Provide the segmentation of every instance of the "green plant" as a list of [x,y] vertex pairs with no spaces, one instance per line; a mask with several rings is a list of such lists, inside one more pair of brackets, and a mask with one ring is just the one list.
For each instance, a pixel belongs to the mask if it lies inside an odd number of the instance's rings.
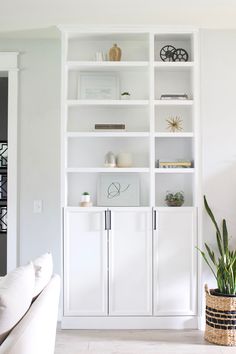
[[81,195],[91,195],[87,192],[85,192]]
[[176,193],[167,192],[165,200],[168,206],[182,206],[184,202],[184,193],[181,191]]
[[130,96],[130,93],[128,92],[125,92],[121,93],[121,96]]
[[229,250],[229,239],[227,227],[225,218],[223,219],[222,226],[222,231],[221,231],[211,210],[208,204],[205,195],[204,198],[204,202],[205,208],[210,218],[216,229],[216,238],[218,249],[219,254],[217,258],[212,248],[211,250],[207,243],[205,243],[207,254],[198,248],[203,258],[209,267],[213,274],[217,282],[218,290],[221,294],[236,295],[236,250]]

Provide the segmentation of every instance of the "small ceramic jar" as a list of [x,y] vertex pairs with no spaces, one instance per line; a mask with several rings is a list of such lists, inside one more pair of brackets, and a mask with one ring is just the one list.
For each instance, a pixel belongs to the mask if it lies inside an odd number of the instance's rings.
[[123,168],[127,168],[132,166],[132,154],[123,152],[121,153],[119,153],[117,157],[117,167]]

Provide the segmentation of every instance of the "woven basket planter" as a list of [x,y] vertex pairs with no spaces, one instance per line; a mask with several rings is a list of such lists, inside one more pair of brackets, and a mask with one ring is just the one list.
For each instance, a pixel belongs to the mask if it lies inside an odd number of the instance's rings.
[[209,291],[207,286],[205,286],[206,298],[206,318],[205,339],[210,342],[221,345],[232,346],[236,346],[236,297],[217,296],[212,294],[211,291]]

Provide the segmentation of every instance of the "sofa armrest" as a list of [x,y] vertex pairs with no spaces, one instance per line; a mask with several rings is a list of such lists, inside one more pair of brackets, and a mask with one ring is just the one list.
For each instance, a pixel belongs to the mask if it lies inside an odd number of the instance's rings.
[[58,309],[60,289],[60,278],[57,274],[53,276],[48,284],[33,303],[25,315],[13,329],[0,347],[0,354],[53,354],[54,352]]

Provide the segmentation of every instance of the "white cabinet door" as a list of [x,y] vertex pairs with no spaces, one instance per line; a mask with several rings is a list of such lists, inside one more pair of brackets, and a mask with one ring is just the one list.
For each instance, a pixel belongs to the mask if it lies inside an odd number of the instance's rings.
[[197,245],[196,232],[196,213],[195,208],[164,208],[166,209],[157,208],[154,212],[156,215],[156,231],[154,231],[154,315],[192,315],[196,314],[196,288],[197,254],[195,247]]
[[107,232],[105,229],[105,211],[77,211],[65,210],[64,225],[64,316],[90,316],[107,315]]
[[151,210],[130,208],[124,209],[114,208],[111,212],[111,230],[109,234],[109,315],[152,315],[152,245]]

